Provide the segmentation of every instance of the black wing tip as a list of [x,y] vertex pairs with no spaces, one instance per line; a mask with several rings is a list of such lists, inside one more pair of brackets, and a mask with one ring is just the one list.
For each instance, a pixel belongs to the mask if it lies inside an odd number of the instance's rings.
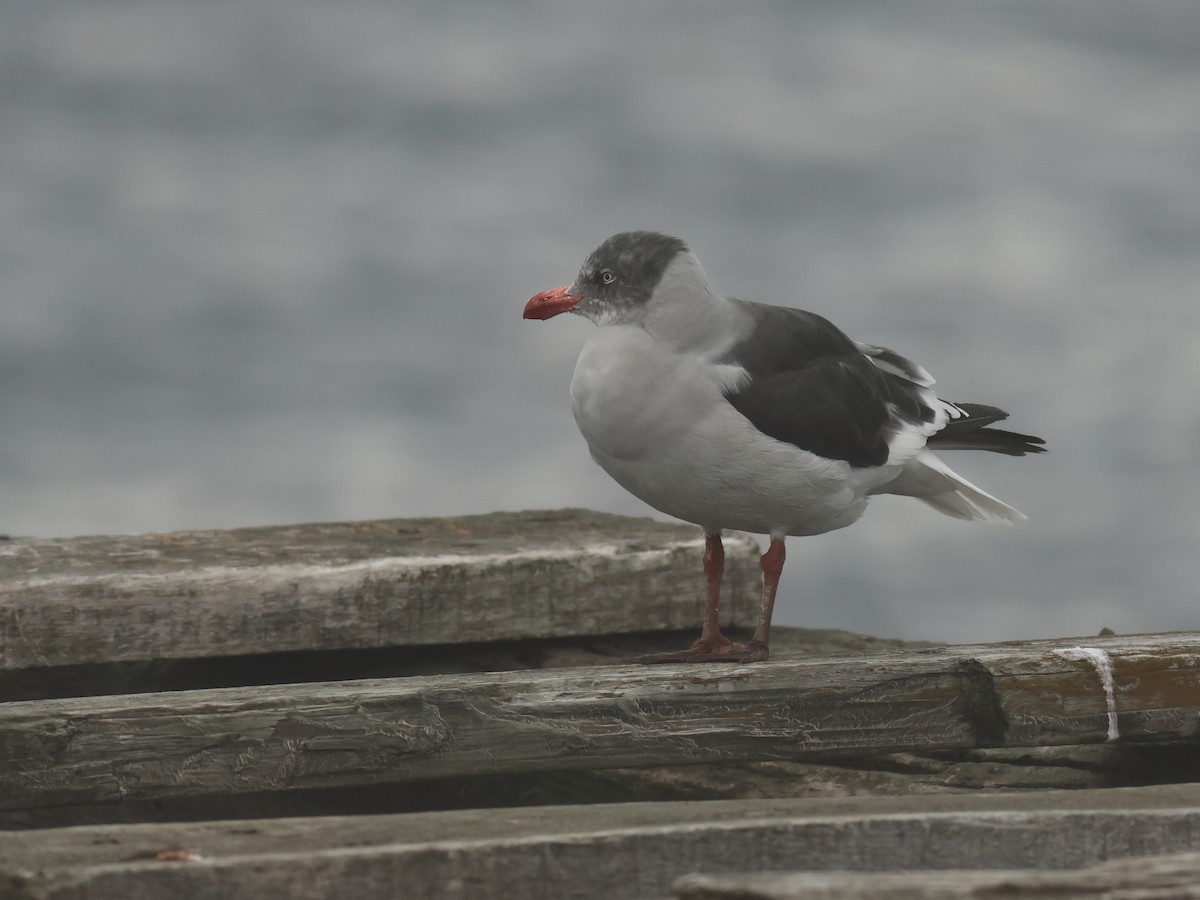
[[1020,443],[1014,446],[1011,451],[999,451],[1008,452],[1012,455],[1022,456],[1049,452],[1045,440],[1039,437],[1009,432],[998,432],[1007,438],[1011,437]]
[[1048,452],[1045,439],[1036,436],[1022,435],[1017,435],[1025,441],[1024,453],[1043,453]]
[[943,429],[927,441],[929,446],[945,449],[977,449],[1017,456],[1047,452],[1046,441],[1041,437],[989,427],[1010,417],[1006,411],[994,406],[974,403],[957,403],[952,404],[967,415],[962,418],[949,420]]
[[935,449],[958,449],[983,450],[1016,456],[1047,452],[1046,440],[1040,437],[993,428],[982,427],[974,431],[947,435],[943,432],[933,436],[927,445]]
[[951,420],[947,425],[951,427],[960,425],[967,430],[981,428],[1009,418],[1009,413],[1002,409],[988,405],[973,403],[955,403],[951,404],[966,414],[966,418],[958,420]]

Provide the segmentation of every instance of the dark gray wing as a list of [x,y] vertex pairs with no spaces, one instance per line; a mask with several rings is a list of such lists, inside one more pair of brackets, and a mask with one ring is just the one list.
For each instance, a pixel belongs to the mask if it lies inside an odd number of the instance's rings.
[[888,461],[888,441],[903,421],[932,423],[935,413],[926,403],[922,385],[882,370],[849,338],[825,318],[806,311],[738,301],[746,307],[755,326],[721,361],[745,369],[751,378],[744,385],[726,392],[726,399],[762,433],[828,459],[843,460],[857,467],[879,466]]

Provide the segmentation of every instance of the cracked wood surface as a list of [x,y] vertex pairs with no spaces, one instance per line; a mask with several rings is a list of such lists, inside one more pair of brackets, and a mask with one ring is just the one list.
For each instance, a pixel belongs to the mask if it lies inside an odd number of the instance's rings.
[[[294,651],[422,645],[635,632],[700,626],[703,611],[702,536],[699,528],[579,510],[558,510],[469,516],[61,539],[16,539],[0,542],[0,670],[125,661],[214,657]],[[752,624],[761,580],[756,541],[743,534],[726,539],[725,623]]]
[[629,900],[668,897],[674,880],[695,871],[715,875],[757,870],[1022,869],[1071,869],[1117,858],[1200,850],[1200,785],[1149,788],[958,796],[612,804],[390,815],[86,827],[0,834],[0,896],[17,900],[135,900],[142,898],[288,897],[297,900],[370,900],[400,896],[484,900],[502,896],[544,900]]
[[0,809],[9,813],[35,807],[404,782],[479,774],[797,759],[837,752],[869,753],[984,747],[1035,747],[1108,742],[1113,712],[1120,742],[1195,741],[1200,710],[1200,634],[1089,638],[1088,647],[1106,655],[1113,683],[1106,685],[1089,661],[1061,653],[1078,645],[1076,640],[885,651],[851,657],[791,657],[753,665],[621,666],[271,686],[0,704]]

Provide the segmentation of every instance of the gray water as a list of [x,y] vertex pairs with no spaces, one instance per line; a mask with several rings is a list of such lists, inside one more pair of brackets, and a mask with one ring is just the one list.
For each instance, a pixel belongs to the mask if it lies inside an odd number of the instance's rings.
[[570,281],[582,257],[612,231],[648,227],[684,236],[724,292],[823,312],[856,338],[893,347],[931,369],[945,397],[1009,408],[1013,427],[1047,437],[1053,451],[1040,459],[949,453],[954,468],[1030,515],[1014,528],[961,524],[902,498],[881,498],[853,529],[790,542],[779,621],[917,638],[981,640],[1196,627],[1200,469],[1200,4],[1125,0],[724,4],[510,0],[492,3],[45,1],[0,4],[0,531],[33,535],[147,531],[568,506],[650,514],[592,464],[567,407],[569,373],[590,326],[584,320],[521,321],[530,294]]

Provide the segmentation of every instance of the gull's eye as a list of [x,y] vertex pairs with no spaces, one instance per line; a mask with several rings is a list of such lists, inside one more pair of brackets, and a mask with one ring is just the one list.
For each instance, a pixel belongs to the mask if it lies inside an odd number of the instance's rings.
[[606,285],[613,283],[616,279],[615,274],[610,270],[603,270],[601,273],[601,280]]

